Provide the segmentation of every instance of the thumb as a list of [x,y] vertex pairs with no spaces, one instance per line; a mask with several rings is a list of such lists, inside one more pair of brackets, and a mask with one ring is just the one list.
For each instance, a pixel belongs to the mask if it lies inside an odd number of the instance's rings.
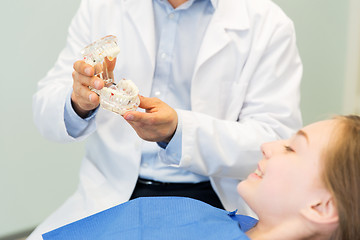
[[153,108],[154,106],[155,99],[154,98],[146,97],[145,97],[141,95],[139,95],[140,102],[139,107],[146,110],[149,109]]
[[126,112],[123,116],[126,121],[131,122],[137,122],[143,120],[145,117],[145,113],[136,111],[128,111],[130,112]]

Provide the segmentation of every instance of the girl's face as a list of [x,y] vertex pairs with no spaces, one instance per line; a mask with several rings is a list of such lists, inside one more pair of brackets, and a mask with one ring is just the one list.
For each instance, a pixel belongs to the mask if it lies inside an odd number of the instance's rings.
[[318,197],[321,192],[326,191],[320,179],[321,167],[320,160],[329,143],[331,133],[335,126],[335,120],[327,120],[310,125],[297,132],[297,134],[288,140],[267,143],[262,145],[263,159],[259,162],[258,167],[255,172],[249,175],[247,179],[239,183],[238,188],[239,193],[259,217],[261,219],[267,219],[276,224],[290,216],[299,215],[299,210],[307,206]]

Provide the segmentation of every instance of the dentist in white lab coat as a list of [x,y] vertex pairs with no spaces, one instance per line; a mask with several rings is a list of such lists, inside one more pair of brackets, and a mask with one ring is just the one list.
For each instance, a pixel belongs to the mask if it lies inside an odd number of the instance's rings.
[[[270,0],[191,0],[187,1],[143,0],[82,0],[80,7],[71,24],[66,46],[60,55],[55,65],[39,83],[33,99],[34,120],[40,132],[48,139],[63,142],[81,141],[87,139],[86,152],[81,165],[79,186],[76,192],[35,230],[29,239],[41,239],[41,234],[89,215],[129,200],[140,175],[157,181],[170,182],[194,182],[209,181],[225,209],[246,214],[251,213],[236,192],[236,184],[255,169],[260,156],[260,145],[264,142],[288,137],[301,126],[300,101],[300,82],[302,75],[302,66],[297,49],[293,22]],[[121,51],[117,58],[115,80],[125,77],[134,81],[143,96],[141,105],[147,112],[128,113],[124,117],[98,107],[98,100],[96,94],[89,100],[90,93],[77,88],[80,79],[94,79],[93,72],[85,72],[86,66],[80,62],[80,50],[91,42],[110,34],[118,37]],[[166,143],[162,148],[155,142],[146,142],[142,139]],[[93,80],[82,84],[96,87]],[[185,22],[188,17],[193,22]]]

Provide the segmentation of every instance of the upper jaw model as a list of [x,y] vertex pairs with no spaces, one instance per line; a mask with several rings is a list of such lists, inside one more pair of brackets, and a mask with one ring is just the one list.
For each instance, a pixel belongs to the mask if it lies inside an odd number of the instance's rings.
[[90,89],[99,95],[100,99],[100,106],[103,108],[122,115],[129,111],[135,111],[141,102],[138,96],[139,91],[136,85],[131,80],[121,79],[116,85],[114,82],[114,70],[116,62],[116,58],[120,51],[120,50],[117,44],[117,38],[111,34],[96,41],[82,49],[81,53],[86,64],[93,66],[98,77],[104,80],[105,87],[100,90],[95,89],[90,87]]

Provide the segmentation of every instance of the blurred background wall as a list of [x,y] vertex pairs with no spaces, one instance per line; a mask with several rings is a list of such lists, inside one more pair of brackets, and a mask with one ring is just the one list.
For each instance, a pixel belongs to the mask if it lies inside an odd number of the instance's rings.
[[[2,73],[1,85],[1,96],[2,109],[1,114],[0,157],[0,237],[33,228],[58,207],[77,187],[77,176],[83,151],[83,143],[71,144],[61,144],[48,141],[41,137],[32,122],[32,96],[36,89],[36,84],[46,73],[54,63],[60,50],[64,47],[68,26],[81,0],[16,0],[2,2],[1,26],[2,32],[0,40],[2,56],[0,60]],[[295,23],[298,45],[304,66],[304,75],[302,85],[302,107],[304,124],[328,117],[333,114],[350,113],[359,107],[359,94],[360,42],[360,23],[358,15],[360,9],[358,0],[275,0]]]
[[33,228],[60,205],[76,189],[78,179],[77,174],[83,152],[83,144],[61,144],[48,141],[41,136],[33,124],[32,115],[32,96],[36,90],[36,84],[53,65],[60,50],[64,47],[68,26],[81,0],[14,0],[14,1],[1,1],[2,11],[0,21],[2,32],[0,40],[1,54],[2,90],[0,95],[2,108],[1,115],[0,154],[0,237],[21,231]]

